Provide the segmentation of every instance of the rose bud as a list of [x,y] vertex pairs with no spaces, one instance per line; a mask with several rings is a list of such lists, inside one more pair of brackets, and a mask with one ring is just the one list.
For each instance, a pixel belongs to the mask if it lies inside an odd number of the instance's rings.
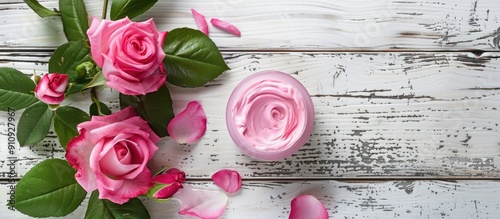
[[64,74],[52,73],[54,74],[47,74],[42,77],[38,83],[35,89],[35,93],[36,97],[45,103],[50,104],[56,105],[61,103],[64,99],[65,93],[66,88],[68,84],[68,75]]
[[171,198],[179,189],[183,188],[182,184],[185,180],[185,173],[175,168],[171,168],[164,173],[153,177],[152,179],[156,184],[149,190],[148,195],[153,198],[159,200],[165,200]]

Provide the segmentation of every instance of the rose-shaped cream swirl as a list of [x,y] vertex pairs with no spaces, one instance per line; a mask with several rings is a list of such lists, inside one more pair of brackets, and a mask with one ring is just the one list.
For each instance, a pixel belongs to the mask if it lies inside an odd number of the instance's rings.
[[271,79],[259,82],[250,86],[242,93],[241,98],[236,103],[233,111],[238,132],[248,140],[256,149],[265,151],[280,150],[290,147],[290,142],[296,141],[300,136],[305,123],[304,114],[304,104],[301,96],[296,89],[285,83]]
[[240,83],[233,93],[229,101],[226,115],[228,128],[233,139],[241,147],[243,151],[252,156],[260,159],[269,160],[279,159],[290,155],[303,145],[312,131],[313,121],[313,111],[312,102],[305,88],[295,79],[289,75],[278,72],[268,71],[270,72],[259,73],[252,76]]

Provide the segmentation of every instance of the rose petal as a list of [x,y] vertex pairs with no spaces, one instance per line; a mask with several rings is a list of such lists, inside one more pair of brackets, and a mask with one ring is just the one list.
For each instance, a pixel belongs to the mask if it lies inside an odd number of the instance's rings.
[[238,28],[230,23],[221,20],[216,18],[212,18],[210,22],[216,27],[234,35],[240,37],[241,35],[241,33]]
[[190,185],[185,185],[183,189],[174,194],[173,198],[179,200],[180,202],[179,214],[183,215],[187,215],[194,216],[204,219],[212,219],[219,218],[223,213],[225,209],[227,203],[228,197],[223,192],[215,191],[193,189]]
[[328,213],[326,209],[322,203],[317,199],[313,196],[309,195],[302,195],[293,199],[291,203],[291,209],[289,219],[328,219]]
[[167,131],[174,140],[179,143],[191,143],[200,139],[204,135],[206,128],[207,119],[202,107],[197,101],[191,101],[183,111],[173,118],[167,127]]
[[84,129],[79,131],[79,136],[76,137],[70,140],[67,147],[65,156],[71,166],[77,170],[77,173],[75,174],[75,178],[78,182],[87,192],[91,192],[97,188],[95,176],[91,170],[89,162],[91,153],[93,148],[93,144],[88,140],[87,136],[88,132]]
[[207,22],[204,16],[198,12],[194,9],[191,9],[192,14],[195,20],[197,26],[200,31],[202,32],[206,35],[208,35],[208,27]]
[[103,54],[103,66],[102,68],[103,72],[107,72],[106,78],[107,80],[106,85],[115,89],[124,94],[129,95],[144,95],[147,93],[153,92],[157,90],[165,83],[166,79],[164,72],[161,68],[156,68],[153,73],[149,77],[141,78],[141,82],[126,80],[124,79],[123,75],[127,74],[119,69],[114,64],[113,60],[107,56]]
[[[147,191],[155,184],[151,179],[151,174],[148,169],[144,169],[144,171],[140,174],[133,180],[124,180],[122,185],[119,190],[112,191],[108,189],[102,188],[103,184],[98,184],[99,194],[99,199],[107,199],[113,202],[118,204],[122,204],[126,202],[130,199],[147,193]],[[97,176],[97,179],[105,179],[106,176]]]
[[223,189],[230,194],[232,194],[238,191],[241,187],[242,181],[241,183],[241,178],[240,174],[236,171],[225,169],[219,171],[212,175],[212,179],[216,185]]

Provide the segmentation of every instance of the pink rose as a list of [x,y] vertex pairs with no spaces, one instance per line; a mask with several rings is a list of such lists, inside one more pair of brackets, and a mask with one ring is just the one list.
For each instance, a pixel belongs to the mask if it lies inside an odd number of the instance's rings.
[[64,99],[65,94],[65,90],[68,84],[68,76],[65,74],[52,73],[54,74],[48,74],[44,75],[38,83],[35,89],[35,94],[37,98],[44,102],[48,104],[60,104]]
[[162,62],[165,56],[162,47],[166,36],[166,32],[158,32],[153,20],[151,19],[145,22],[133,22],[126,18],[115,21],[101,20],[94,18],[87,32],[91,47],[91,53],[94,60],[98,66],[102,68],[103,75],[107,80],[107,85],[126,95],[143,95],[147,93],[156,91],[166,82],[166,74]]
[[151,173],[146,165],[158,148],[156,144],[160,139],[151,129],[146,121],[139,117],[131,107],[128,107],[123,110],[108,116],[93,116],[91,121],[84,122],[78,125],[79,135],[73,138],[68,144],[66,154],[66,158],[71,165],[77,170],[75,177],[79,184],[88,192],[98,189],[100,199],[108,199],[115,203],[121,204],[126,202],[130,199],[146,193],[154,184],[151,177]]
[[154,192],[152,196],[157,199],[167,199],[172,197],[179,189],[183,188],[182,183],[186,180],[185,175],[185,173],[176,168],[172,168],[163,173],[158,175],[154,177],[153,176],[153,181],[159,186],[155,186]]

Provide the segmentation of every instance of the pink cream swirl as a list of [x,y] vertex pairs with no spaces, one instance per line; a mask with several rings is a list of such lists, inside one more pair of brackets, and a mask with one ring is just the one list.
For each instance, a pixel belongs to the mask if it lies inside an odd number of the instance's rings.
[[241,82],[233,92],[229,101],[226,114],[226,122],[231,136],[237,145],[247,154],[258,159],[267,160],[274,160],[283,158],[289,156],[299,149],[307,140],[312,130],[314,113],[311,99],[305,88],[294,78],[287,74],[274,71],[268,71],[259,73],[253,75]]

